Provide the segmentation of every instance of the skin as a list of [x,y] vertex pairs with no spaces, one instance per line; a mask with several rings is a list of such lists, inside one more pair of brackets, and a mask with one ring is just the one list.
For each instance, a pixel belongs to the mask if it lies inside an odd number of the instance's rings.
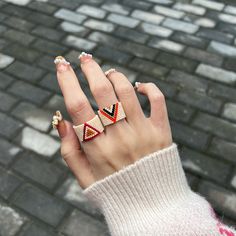
[[63,95],[67,110],[72,119],[73,125],[70,121],[62,120],[57,126],[61,142],[61,154],[69,167],[76,177],[79,182],[80,186],[84,189],[96,182],[133,163],[142,158],[146,155],[170,146],[172,143],[172,136],[164,96],[157,86],[152,83],[140,83],[137,89],[137,92],[147,96],[150,102],[151,111],[150,117],[146,117],[143,112],[139,102],[134,88],[125,75],[119,72],[113,72],[106,76],[99,65],[90,57],[85,55],[80,58],[80,62],[81,69],[87,79],[91,91],[99,108],[103,108],[120,101],[126,114],[126,119],[121,120],[114,124],[105,127],[105,131],[90,141],[80,143],[74,131],[73,126],[81,124],[93,118],[96,114],[93,110],[86,96],[80,87],[79,80],[75,74],[71,66],[62,63],[56,64],[57,72],[57,79]]

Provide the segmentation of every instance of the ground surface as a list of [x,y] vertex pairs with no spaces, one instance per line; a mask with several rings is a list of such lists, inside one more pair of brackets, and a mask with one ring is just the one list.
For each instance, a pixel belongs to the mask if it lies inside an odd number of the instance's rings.
[[[50,127],[51,117],[55,110],[59,109],[66,114],[62,97],[56,82],[53,60],[56,55],[62,55],[71,61],[79,74],[77,56],[82,51],[92,52],[104,69],[114,66],[125,73],[133,84],[136,81],[154,81],[166,96],[174,139],[179,144],[183,164],[192,188],[199,192],[209,200],[223,219],[229,224],[236,226],[236,77],[236,8],[231,5],[234,1],[217,2],[202,0],[175,2],[168,0],[152,0],[144,1],[130,0],[116,1],[94,0],[51,0],[45,1],[9,0],[0,2],[0,151],[0,236],[9,236],[84,235],[108,235],[102,217],[85,201],[75,180],[61,160],[57,135]],[[149,111],[146,99],[140,97],[144,110]],[[83,85],[87,94],[91,97],[84,80]]]

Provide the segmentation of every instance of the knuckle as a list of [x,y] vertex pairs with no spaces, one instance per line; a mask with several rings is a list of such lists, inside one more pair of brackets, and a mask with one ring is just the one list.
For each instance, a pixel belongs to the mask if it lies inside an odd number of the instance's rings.
[[120,83],[116,88],[116,92],[122,95],[127,95],[127,96],[133,93],[134,91],[133,86],[131,84],[125,83]]
[[104,96],[112,92],[112,88],[113,89],[111,84],[109,83],[100,83],[102,84],[97,84],[93,87],[91,89],[91,93],[92,91],[93,95],[99,97]]
[[88,104],[89,105],[87,100],[82,98],[83,99],[74,100],[72,103],[71,101],[67,107],[68,111],[71,115],[73,115],[77,113],[82,111],[87,108]]

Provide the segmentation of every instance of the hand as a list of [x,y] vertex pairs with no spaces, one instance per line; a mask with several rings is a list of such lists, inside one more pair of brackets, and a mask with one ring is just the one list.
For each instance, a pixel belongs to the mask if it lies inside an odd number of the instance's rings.
[[[140,83],[136,91],[147,96],[150,102],[151,110],[150,117],[145,117],[136,95],[134,87],[122,73],[116,71],[111,73],[106,76],[98,64],[92,58],[91,54],[83,54],[80,58],[81,68],[88,82],[91,91],[99,108],[103,108],[120,101],[126,114],[126,118],[106,127],[103,133],[89,141],[80,143],[74,130],[71,122],[63,120],[59,122],[57,126],[59,134],[61,138],[61,154],[64,159],[78,180],[82,188],[86,188],[95,182],[106,177],[116,172],[140,159],[146,155],[172,145],[172,138],[164,96],[154,83]],[[93,118],[95,114],[86,96],[81,88],[78,80],[70,64],[62,58],[56,63],[57,71],[57,77],[59,85],[63,94],[67,110],[72,119],[74,125],[79,125]]]

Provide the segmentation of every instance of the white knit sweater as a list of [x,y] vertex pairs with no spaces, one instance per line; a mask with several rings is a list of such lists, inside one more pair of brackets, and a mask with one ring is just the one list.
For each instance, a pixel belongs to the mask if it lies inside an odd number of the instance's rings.
[[187,183],[178,152],[177,145],[174,143],[169,147],[151,154],[115,173],[103,179],[96,182],[84,191],[85,196],[99,208],[105,216],[110,232],[112,236],[179,236],[236,236],[236,231],[222,224],[215,216],[210,204],[202,197],[191,190]]

